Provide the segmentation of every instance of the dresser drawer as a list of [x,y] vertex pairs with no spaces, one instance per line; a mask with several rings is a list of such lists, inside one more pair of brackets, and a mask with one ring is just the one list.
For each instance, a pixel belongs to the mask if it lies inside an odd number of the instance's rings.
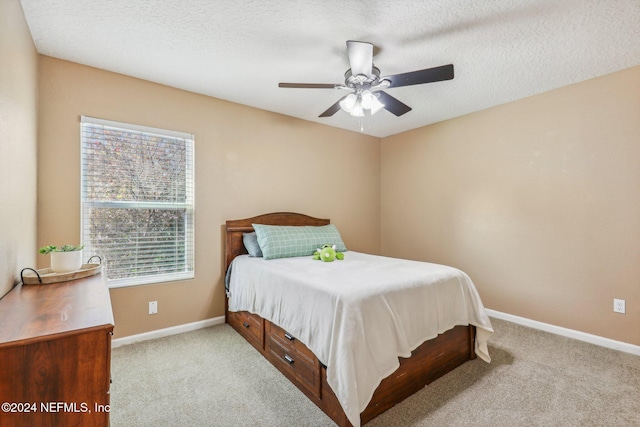
[[270,361],[280,370],[288,376],[294,379],[296,383],[303,387],[315,396],[320,397],[320,365],[317,359],[308,348],[294,338],[290,339],[282,335],[287,333],[280,328],[268,322],[267,349],[267,355]]
[[228,323],[251,343],[262,351],[264,347],[264,332],[263,321],[261,317],[245,311],[239,312],[228,312]]

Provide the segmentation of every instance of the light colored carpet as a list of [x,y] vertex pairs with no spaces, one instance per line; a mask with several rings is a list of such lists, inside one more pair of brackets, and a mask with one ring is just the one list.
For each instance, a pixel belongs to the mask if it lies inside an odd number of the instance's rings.
[[[506,426],[640,426],[640,357],[531,329],[496,319],[491,319],[496,331],[488,343],[493,363],[488,364],[478,359],[466,363],[367,424],[372,427],[403,426]],[[111,423],[112,427],[151,426],[332,426],[336,425],[227,324],[112,349]]]

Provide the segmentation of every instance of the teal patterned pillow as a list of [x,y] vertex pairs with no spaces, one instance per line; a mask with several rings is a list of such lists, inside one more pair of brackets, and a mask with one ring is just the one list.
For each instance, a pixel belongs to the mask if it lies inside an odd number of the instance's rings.
[[257,224],[252,224],[257,236],[258,243],[262,251],[264,259],[271,259],[312,255],[318,248],[325,244],[336,245],[336,251],[344,253],[347,249],[336,227],[332,224],[324,226],[280,226]]

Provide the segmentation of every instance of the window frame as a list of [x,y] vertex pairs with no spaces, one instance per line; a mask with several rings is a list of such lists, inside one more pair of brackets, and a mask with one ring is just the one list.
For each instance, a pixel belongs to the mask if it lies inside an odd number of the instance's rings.
[[[108,120],[85,116],[81,116],[80,125],[80,160],[81,164],[80,213],[81,218],[80,231],[82,244],[86,245],[86,239],[91,232],[85,230],[88,209],[100,209],[181,210],[185,210],[184,240],[177,239],[176,241],[183,241],[185,246],[185,270],[171,273],[159,273],[131,277],[111,279],[107,278],[107,284],[109,288],[127,287],[174,281],[189,280],[195,278],[195,135],[188,133]],[[185,202],[169,201],[117,201],[112,199],[108,200],[86,200],[87,180],[85,158],[85,138],[84,134],[85,125],[99,126],[124,131],[175,139],[183,139],[185,143],[185,156],[186,164],[185,176],[187,188],[185,192],[186,198]]]

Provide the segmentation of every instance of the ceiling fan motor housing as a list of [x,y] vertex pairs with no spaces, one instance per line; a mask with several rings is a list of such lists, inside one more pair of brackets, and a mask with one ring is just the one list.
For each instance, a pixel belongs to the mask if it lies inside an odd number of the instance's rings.
[[350,88],[356,90],[360,89],[363,90],[378,86],[380,82],[380,70],[376,67],[372,65],[372,71],[371,75],[359,74],[353,76],[351,69],[348,69],[345,73],[345,85]]

